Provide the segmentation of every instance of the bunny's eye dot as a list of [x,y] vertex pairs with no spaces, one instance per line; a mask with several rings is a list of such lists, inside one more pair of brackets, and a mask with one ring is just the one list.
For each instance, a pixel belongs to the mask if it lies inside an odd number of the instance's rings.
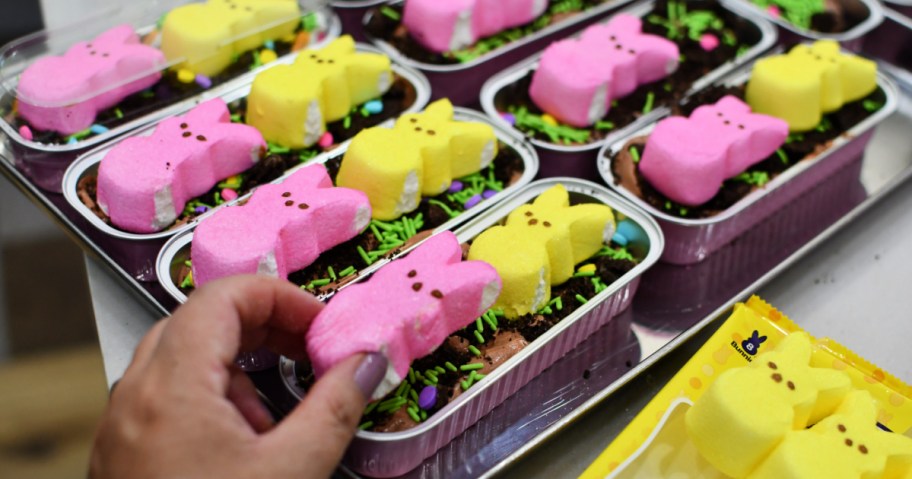
[[543,226],[547,227],[551,227],[551,223],[547,221],[544,221],[543,224]]
[[795,390],[795,386],[793,382],[792,381],[788,381],[787,383],[787,387],[791,390]]
[[291,206],[295,203],[291,200],[289,200],[285,202],[285,206]]
[[538,222],[538,220],[533,218],[529,220],[528,224],[533,226],[537,224]]
[[285,192],[282,194],[282,198],[283,197],[287,198],[291,196],[291,193],[289,192]]
[[746,127],[742,124],[739,124],[738,127],[739,129],[744,130],[745,128]]
[[417,275],[417,271],[415,270],[410,270],[407,276],[410,278],[414,277]]
[[868,452],[868,450],[866,446],[864,445],[859,445],[858,450],[863,454],[867,454]]
[[845,433],[847,430],[846,426],[842,425],[844,424],[839,424],[837,427],[837,428],[840,432]]
[[415,118],[411,118],[413,119],[410,119],[411,123],[416,123],[419,121]]
[[533,213],[531,211],[527,211],[525,214],[525,216],[529,217],[533,216]]
[[435,298],[439,299],[443,298],[443,293],[436,289],[431,292],[431,295]]
[[774,373],[771,377],[774,381],[778,383],[782,381],[782,375],[778,373]]
[[768,362],[768,366],[769,368],[774,370],[778,369],[778,366],[773,362]]
[[184,132],[182,135],[182,137],[188,137],[192,136],[192,133],[190,132]]
[[412,285],[412,289],[417,292],[418,291],[420,291],[423,285],[422,283],[418,282],[417,282]]
[[852,440],[847,438],[846,440],[845,438],[845,444],[850,447],[853,445],[853,441]]
[[309,205],[305,203],[300,203],[298,206],[299,209],[304,210],[308,209],[309,207]]

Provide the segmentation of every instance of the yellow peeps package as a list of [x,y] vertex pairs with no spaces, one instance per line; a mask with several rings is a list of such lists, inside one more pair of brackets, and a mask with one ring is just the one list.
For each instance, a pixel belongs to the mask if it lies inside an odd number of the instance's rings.
[[[784,473],[802,475],[797,469],[822,466],[820,461],[804,461],[803,451],[816,448],[818,442],[838,445],[838,454],[852,460],[856,456],[842,454],[850,439],[843,441],[845,418],[849,405],[865,404],[872,420],[875,416],[880,426],[901,434],[912,428],[912,405],[909,387],[830,339],[814,340],[780,312],[756,296],[736,305],[733,313],[718,330],[586,470],[582,478],[689,477],[780,477]],[[866,444],[876,444],[870,452],[865,444],[855,444],[864,460],[844,464],[834,460],[822,465],[827,469],[856,467],[865,472],[884,465],[870,465],[875,456],[887,458],[888,465],[912,469],[912,439],[852,428],[856,439],[867,438]],[[843,427],[826,436],[822,427],[836,421]],[[787,442],[791,445],[809,443],[815,446],[778,447]],[[787,399],[785,407],[777,404],[777,395]],[[874,454],[889,449],[890,454]],[[885,439],[891,444],[880,448]],[[759,355],[764,360],[753,363]],[[870,429],[877,429],[871,420]]]

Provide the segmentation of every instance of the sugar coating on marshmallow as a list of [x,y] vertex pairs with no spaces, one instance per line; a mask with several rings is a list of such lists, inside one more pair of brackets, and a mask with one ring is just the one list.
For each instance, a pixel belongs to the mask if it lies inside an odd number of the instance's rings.
[[783,440],[789,432],[802,430],[835,411],[850,389],[850,380],[846,374],[836,370],[810,367],[811,345],[809,336],[805,333],[792,333],[782,340],[774,350],[757,355],[749,365],[724,372],[716,379],[688,412],[685,418],[688,436],[704,458],[722,472],[732,477],[747,477]]
[[726,96],[714,104],[698,107],[689,118],[675,116],[661,120],[650,134],[641,160],[638,165],[640,171],[649,183],[668,198],[683,205],[694,206],[704,204],[717,194],[724,180],[736,176],[775,152],[784,142],[788,135],[788,123],[772,116],[751,113],[750,107],[734,96]]
[[611,102],[632,93],[639,85],[657,81],[676,71],[679,63],[679,50],[676,44],[660,36],[642,33],[642,20],[638,17],[626,14],[619,14],[606,24],[595,25],[586,29],[578,39],[568,39],[553,43],[545,50],[533,75],[529,93],[532,100],[541,109],[564,123],[579,127],[590,126],[609,112]]
[[175,8],[166,15],[162,28],[161,48],[168,60],[175,63],[174,67],[184,69],[207,76],[213,76],[221,72],[232,63],[235,56],[252,49],[260,47],[268,40],[274,40],[293,33],[300,21],[300,9],[297,0],[209,0],[205,2],[192,3]]
[[365,282],[349,286],[337,293],[314,320],[306,334],[307,352],[317,377],[353,354],[364,352],[382,352],[389,360],[389,370],[386,379],[374,393],[374,399],[379,399],[396,387],[407,374],[412,361],[431,353],[451,334],[476,319],[491,306],[500,290],[501,281],[493,267],[480,261],[461,261],[462,250],[456,237],[450,231],[433,236],[422,243],[407,256],[384,266]]
[[150,233],[159,231],[172,224],[190,199],[205,193],[221,180],[246,170],[258,161],[266,146],[261,134],[249,126],[231,123],[229,110],[222,99],[213,99],[199,105],[185,115],[164,120],[155,129],[151,136],[137,136],[126,139],[119,143],[104,157],[99,166],[97,186],[98,203],[117,227],[137,233]]
[[411,36],[427,49],[439,53],[461,49],[472,45],[480,39],[513,27],[529,23],[544,13],[548,5],[547,0],[406,0],[404,10],[403,23]]
[[94,123],[98,112],[114,106],[126,97],[151,86],[161,78],[160,70],[165,64],[165,58],[159,50],[142,44],[138,36],[129,25],[122,25],[106,31],[90,41],[75,44],[62,55],[41,58],[25,69],[19,79],[17,94],[19,101],[18,111],[33,127],[43,130],[49,130],[68,135],[87,129]]
[[265,185],[257,188],[247,204],[225,208],[200,223],[195,231],[191,249],[193,276],[197,286],[230,275],[259,273],[286,278],[289,273],[305,268],[318,258],[321,253],[354,237],[366,228],[370,220],[370,206],[365,195],[358,191],[333,186],[325,167],[320,163],[300,169],[280,184]]
[[309,147],[317,142],[326,131],[326,123],[341,120],[349,114],[353,107],[379,97],[388,91],[392,83],[392,73],[390,59],[382,54],[356,52],[354,40],[346,34],[319,50],[307,50],[300,52],[294,63],[289,65],[277,65],[260,73],[255,79],[248,97],[247,123],[261,131],[267,140],[291,148]]
[[841,53],[839,45],[836,41],[822,40],[809,45],[798,45],[786,54],[764,58],[756,62],[746,89],[746,101],[755,112],[775,116],[788,122],[791,131],[804,131],[812,129],[820,123],[823,114],[840,109],[845,103],[861,99],[877,88],[877,67],[875,62],[854,55]]
[[610,207],[600,204],[583,204],[570,206],[568,191],[559,184],[542,193],[532,204],[524,205],[511,212],[504,226],[495,226],[485,231],[472,242],[467,258],[488,262],[497,270],[504,282],[504,287],[495,307],[502,309],[509,319],[536,311],[549,302],[551,285],[560,285],[573,275],[575,265],[595,254],[602,247],[605,230],[614,230],[615,218]]
[[417,208],[421,195],[434,196],[447,190],[453,179],[477,172],[490,163],[497,153],[497,139],[491,126],[484,123],[453,121],[453,105],[445,99],[433,103],[422,113],[402,115],[393,128],[376,127],[363,130],[354,137],[343,158],[336,184],[364,191],[370,199],[375,219],[392,220]]
[[790,431],[774,452],[749,476],[756,479],[807,478],[911,477],[912,473],[912,439],[902,435],[882,430],[877,426],[878,418],[877,405],[867,390],[853,390],[845,399],[834,413],[807,429]]

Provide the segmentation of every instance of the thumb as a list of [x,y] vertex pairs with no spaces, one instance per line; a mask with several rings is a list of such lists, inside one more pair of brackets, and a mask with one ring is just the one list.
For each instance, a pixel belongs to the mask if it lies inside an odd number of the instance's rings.
[[300,404],[268,435],[270,440],[274,440],[277,448],[286,452],[283,456],[286,460],[294,462],[288,472],[303,471],[316,472],[318,476],[324,473],[328,477],[337,466],[355,433],[364,409],[371,395],[384,378],[389,364],[385,356],[379,353],[359,354],[345,360],[328,371],[317,381]]

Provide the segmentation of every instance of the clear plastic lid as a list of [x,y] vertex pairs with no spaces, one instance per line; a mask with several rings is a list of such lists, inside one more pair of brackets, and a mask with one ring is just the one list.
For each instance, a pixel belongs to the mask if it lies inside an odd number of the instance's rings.
[[328,9],[327,0],[151,0],[127,5],[103,8],[65,27],[41,31],[14,41],[0,48],[0,86],[5,94],[31,106],[49,109],[71,106],[91,100],[113,104],[121,93],[140,91],[158,80],[166,69],[172,69],[183,75],[208,78],[225,73],[240,54],[280,41],[293,43],[300,32],[320,29],[309,14]]

